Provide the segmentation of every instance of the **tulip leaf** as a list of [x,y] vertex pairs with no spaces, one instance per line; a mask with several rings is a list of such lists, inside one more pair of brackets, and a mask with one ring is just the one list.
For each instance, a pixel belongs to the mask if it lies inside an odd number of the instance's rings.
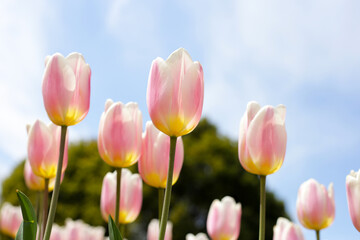
[[28,198],[25,194],[18,190],[17,189],[17,194],[21,207],[23,217],[23,221],[18,231],[16,236],[16,240],[36,240],[37,226],[36,215],[30,200]]
[[115,223],[110,215],[109,214],[108,226],[109,232],[109,236],[110,240],[121,240],[123,239],[120,232]]

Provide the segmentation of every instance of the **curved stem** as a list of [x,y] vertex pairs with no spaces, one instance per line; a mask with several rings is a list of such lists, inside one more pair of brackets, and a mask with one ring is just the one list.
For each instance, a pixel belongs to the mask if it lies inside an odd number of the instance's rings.
[[316,236],[317,240],[320,240],[320,230],[316,230]]
[[[164,189],[162,188],[158,188],[158,219],[160,219],[161,219],[162,211],[164,200]],[[159,221],[159,227],[160,225],[160,220]]]
[[58,163],[56,176],[54,188],[50,206],[48,218],[45,230],[44,240],[49,240],[51,232],[53,221],[54,223],[56,209],[57,205],[60,187],[60,181],[62,173],[63,159],[64,155],[65,145],[66,136],[67,126],[61,126],[61,137],[60,146],[59,159]]
[[[43,214],[42,229],[41,233],[42,236],[45,233],[45,229],[46,225],[48,210],[48,195],[49,179],[46,178],[44,179],[45,183],[45,187],[43,193],[43,208],[42,206]],[[41,240],[43,239],[43,236],[42,237],[41,235],[40,239]]]
[[260,175],[260,208],[259,227],[259,240],[264,240],[265,238],[265,225],[266,207],[266,176],[264,175]]
[[160,225],[160,229],[159,240],[164,240],[164,239],[166,228],[169,212],[170,203],[171,197],[172,183],[174,166],[174,162],[176,146],[177,137],[171,136],[170,139],[170,152],[169,163],[167,181],[165,192],[164,204],[163,205],[161,218]]
[[121,168],[116,168],[117,176],[116,193],[115,216],[115,222],[117,227],[119,228],[120,224],[119,222],[120,204],[120,200],[121,182]]

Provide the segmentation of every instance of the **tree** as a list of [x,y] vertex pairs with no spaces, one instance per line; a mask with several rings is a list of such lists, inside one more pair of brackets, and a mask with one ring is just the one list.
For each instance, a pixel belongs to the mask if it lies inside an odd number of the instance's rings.
[[[170,219],[173,223],[173,240],[184,240],[187,233],[206,232],[206,220],[209,207],[214,199],[221,199],[225,196],[231,196],[238,202],[242,203],[242,215],[240,239],[256,239],[258,235],[259,197],[259,180],[257,176],[247,173],[240,165],[237,152],[237,143],[224,136],[220,136],[215,126],[204,118],[192,133],[183,137],[185,154],[184,164],[178,182],[174,185],[170,210]],[[102,181],[105,173],[114,170],[103,162],[98,153],[96,141],[83,141],[69,146],[69,161],[65,176],[61,187],[58,207],[56,215],[56,222],[63,225],[65,218],[82,219],[91,225],[106,225],[101,216],[100,209],[100,197]],[[145,239],[147,226],[152,218],[158,218],[158,190],[147,186],[144,182],[143,195],[144,199],[142,209],[139,217],[134,223],[129,225],[126,230],[127,239]],[[13,170],[12,174],[3,184],[3,200],[18,206],[15,189],[19,189],[25,192],[35,204],[35,194],[27,190],[23,178],[23,162]],[[283,216],[287,217],[283,202],[279,201],[272,192],[267,192],[266,239],[272,239],[272,229],[278,217]],[[131,171],[136,172],[138,166],[132,166]]]

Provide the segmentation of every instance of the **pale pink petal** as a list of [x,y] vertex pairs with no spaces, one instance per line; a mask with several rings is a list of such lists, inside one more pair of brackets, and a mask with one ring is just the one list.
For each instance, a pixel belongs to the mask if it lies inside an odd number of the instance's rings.
[[348,206],[349,212],[354,226],[360,233],[360,170],[356,172],[352,170],[348,176],[347,174],[346,181],[346,187]]

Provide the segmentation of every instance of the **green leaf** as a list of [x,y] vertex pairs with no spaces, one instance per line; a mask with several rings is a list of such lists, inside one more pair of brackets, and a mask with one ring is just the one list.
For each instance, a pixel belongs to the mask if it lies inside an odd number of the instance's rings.
[[110,240],[121,240],[123,239],[120,232],[115,223],[110,215],[109,214],[108,226],[109,232],[109,236]]
[[35,212],[31,203],[31,202],[25,194],[18,190],[17,189],[17,194],[21,207],[23,217],[23,221],[19,229],[15,239],[18,240],[36,240],[37,225],[36,216]]

